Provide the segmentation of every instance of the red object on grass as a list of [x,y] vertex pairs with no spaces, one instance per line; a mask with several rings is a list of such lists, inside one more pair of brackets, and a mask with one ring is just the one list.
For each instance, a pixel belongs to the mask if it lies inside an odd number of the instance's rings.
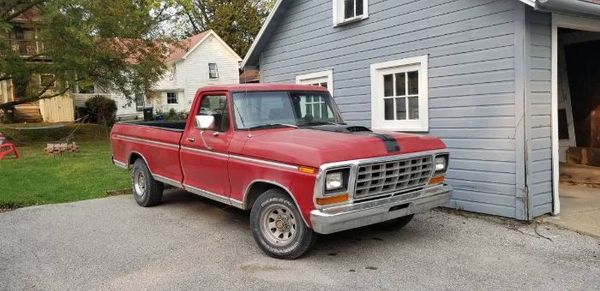
[[7,155],[13,153],[17,159],[19,158],[19,154],[17,149],[15,145],[11,143],[6,141],[6,139],[2,133],[0,133],[0,160],[1,160]]
[[0,145],[0,159],[1,161],[4,157],[5,156],[11,154],[11,153],[15,155],[15,158],[19,159],[19,154],[17,149],[15,145],[11,143],[6,143],[6,142]]

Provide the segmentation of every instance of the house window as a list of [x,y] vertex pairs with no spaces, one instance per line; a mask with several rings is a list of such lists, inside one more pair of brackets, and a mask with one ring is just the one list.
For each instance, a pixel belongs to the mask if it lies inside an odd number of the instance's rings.
[[364,19],[368,18],[368,0],[333,0],[333,14],[334,26],[346,23]]
[[41,74],[40,77],[40,86],[45,88],[46,87],[50,87],[48,88],[55,87],[56,79],[55,75],[51,74]]
[[136,111],[143,111],[145,106],[145,100],[144,95],[140,94],[137,94],[135,97]]
[[178,104],[178,100],[177,93],[175,92],[167,92],[167,104]]
[[427,75],[428,61],[428,56],[426,56],[412,58],[371,65],[371,78],[372,128],[377,129],[400,131],[428,131],[428,79]]
[[333,95],[333,70],[329,70],[325,71],[314,73],[302,75],[296,77],[296,83],[299,84],[311,85],[316,86],[320,86],[328,89],[331,95]]
[[209,77],[210,79],[214,79],[219,78],[218,69],[217,64],[215,63],[209,63]]

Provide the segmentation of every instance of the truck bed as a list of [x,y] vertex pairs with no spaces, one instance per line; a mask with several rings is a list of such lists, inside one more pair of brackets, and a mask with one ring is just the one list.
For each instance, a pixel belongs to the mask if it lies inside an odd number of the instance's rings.
[[134,121],[120,122],[123,124],[128,124],[140,126],[147,126],[152,127],[169,130],[183,132],[185,128],[186,124],[185,120],[181,121]]
[[156,178],[161,179],[166,179],[178,182],[182,181],[183,176],[180,164],[180,143],[185,127],[185,121],[135,121],[131,122],[120,122],[114,125],[111,134],[111,143],[113,155],[113,159],[117,165],[128,165],[137,157],[143,158],[148,167]]

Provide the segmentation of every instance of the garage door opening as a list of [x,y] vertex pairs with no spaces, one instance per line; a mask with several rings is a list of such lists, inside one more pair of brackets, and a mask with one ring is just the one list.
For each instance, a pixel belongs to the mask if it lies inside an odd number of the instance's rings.
[[569,228],[592,234],[600,235],[600,32],[589,31],[558,27],[557,31],[556,54],[557,62],[556,71],[557,105],[556,110],[558,138],[559,181],[560,216],[557,221]]

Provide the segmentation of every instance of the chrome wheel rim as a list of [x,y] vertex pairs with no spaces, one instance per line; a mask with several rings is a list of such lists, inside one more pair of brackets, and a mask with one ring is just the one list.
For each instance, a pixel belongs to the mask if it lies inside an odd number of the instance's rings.
[[260,219],[261,221],[261,231],[266,239],[271,243],[280,246],[285,246],[291,244],[297,236],[297,232],[298,226],[296,217],[290,208],[283,204],[278,203],[269,206],[262,211]]
[[140,197],[144,195],[145,193],[146,185],[146,181],[144,173],[140,171],[138,171],[134,173],[134,186],[135,194]]

